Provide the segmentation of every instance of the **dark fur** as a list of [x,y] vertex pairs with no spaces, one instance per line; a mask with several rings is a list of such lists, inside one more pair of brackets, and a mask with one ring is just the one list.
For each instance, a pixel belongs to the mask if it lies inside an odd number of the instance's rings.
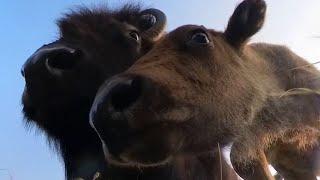
[[[218,142],[223,145],[228,142],[233,141],[232,160],[238,172],[246,179],[273,179],[267,167],[269,159],[273,164],[281,164],[287,158],[296,163],[308,163],[299,160],[305,155],[303,150],[313,148],[318,142],[320,96],[318,92],[309,89],[318,89],[320,73],[317,69],[285,47],[267,44],[246,45],[247,40],[261,28],[264,20],[266,6],[264,0],[245,0],[236,9],[225,32],[218,32],[199,26],[189,25],[180,27],[163,37],[150,52],[137,61],[128,71],[111,79],[105,83],[99,91],[91,111],[91,121],[103,140],[108,146],[108,158],[119,164],[130,166],[154,166],[175,160],[176,157],[210,151]],[[120,111],[111,110],[110,99],[116,86],[132,80],[140,93],[135,100]],[[207,33],[210,44],[198,44],[190,39],[197,32]],[[299,172],[298,167],[291,168],[296,172],[291,172],[286,169],[290,164],[284,164],[284,167],[276,166],[285,177],[289,177],[284,172],[294,174]],[[288,154],[282,153],[283,149],[291,150],[302,157],[296,161]],[[116,140],[122,140],[128,142],[116,147],[109,143]],[[311,168],[305,165],[305,169],[311,177],[315,178]],[[120,130],[117,134],[110,133],[109,128]],[[108,120],[102,119],[108,111],[109,116]]]
[[[43,46],[40,50],[49,46],[65,46],[81,50],[82,54],[76,67],[73,71],[67,73],[62,77],[57,78],[49,74],[46,70],[43,62],[33,64],[29,62],[32,61],[33,55],[30,59],[24,66],[24,75],[26,79],[26,85],[22,100],[23,106],[23,111],[28,124],[35,125],[45,132],[50,142],[56,145],[58,152],[61,153],[65,166],[65,171],[68,179],[78,177],[82,177],[86,179],[91,178],[96,171],[103,171],[105,166],[104,156],[101,150],[101,144],[99,139],[88,123],[88,114],[97,89],[104,79],[125,70],[140,56],[144,54],[151,48],[154,41],[157,37],[152,37],[142,36],[141,44],[133,44],[125,34],[131,28],[135,28],[141,34],[143,30],[138,26],[139,18],[142,10],[139,6],[131,5],[127,5],[122,8],[117,10],[110,10],[105,8],[95,9],[81,8],[75,11],[70,12],[58,21],[58,25],[60,30],[60,36],[58,40],[48,45]],[[157,31],[159,35],[163,30],[163,27]]]

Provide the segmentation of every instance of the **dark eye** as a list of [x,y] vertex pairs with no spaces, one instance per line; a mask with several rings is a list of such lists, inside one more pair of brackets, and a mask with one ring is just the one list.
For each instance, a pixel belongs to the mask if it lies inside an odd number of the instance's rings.
[[139,26],[143,29],[145,30],[150,28],[154,25],[156,24],[157,20],[155,16],[151,14],[147,14],[143,15],[140,17]]
[[193,34],[191,38],[191,40],[193,43],[202,44],[206,44],[210,43],[210,41],[207,34],[203,32],[197,32]]
[[136,41],[139,41],[140,39],[140,38],[139,34],[135,31],[131,31],[130,33],[129,31],[129,36]]

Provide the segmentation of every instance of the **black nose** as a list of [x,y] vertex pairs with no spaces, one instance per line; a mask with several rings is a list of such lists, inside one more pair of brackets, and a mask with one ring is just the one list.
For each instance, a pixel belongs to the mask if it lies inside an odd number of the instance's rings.
[[141,84],[142,86],[141,81],[139,78],[129,79],[122,81],[118,82],[113,88],[111,88],[109,92],[105,92],[108,94],[106,95],[110,97],[110,106],[116,111],[123,111],[128,108],[138,100],[141,94],[142,89]]
[[120,116],[112,118],[114,120],[109,120],[106,122],[106,117],[110,117],[117,113],[119,115],[132,110],[133,109],[129,107],[135,107],[141,100],[146,87],[145,80],[140,77],[126,77],[116,76],[104,83],[100,89],[97,94],[90,113],[90,117],[92,125],[96,125],[100,123],[104,124],[103,126],[109,126],[104,123],[118,124],[119,126],[124,127],[126,123],[117,119],[127,119],[125,118],[119,118]]
[[148,86],[145,85],[147,84],[146,80],[141,77],[131,77],[115,76],[103,84],[97,94],[91,109],[90,116],[90,123],[92,127],[96,130],[100,137],[107,145],[110,152],[114,155],[120,153],[123,149],[127,142],[123,137],[125,137],[133,131],[128,122],[128,121],[133,114],[137,108],[138,104],[142,103],[145,91]]
[[60,49],[55,49],[47,54],[45,62],[46,68],[52,73],[64,71],[73,69],[79,60],[80,54],[80,50],[78,50],[67,48],[58,48]]
[[109,110],[108,111],[116,112],[120,112],[124,111],[129,108],[136,102],[137,102],[140,97],[142,93],[143,87],[143,83],[141,78],[139,77],[127,78],[126,76],[125,78],[121,77],[117,77],[110,79],[106,84],[98,93],[99,94],[105,98],[96,98],[97,105],[100,106],[107,106],[105,107]]
[[27,61],[24,65],[21,71],[21,72],[24,77],[33,72],[33,70],[39,69],[38,70],[38,71],[42,71],[41,69],[45,68],[50,74],[55,75],[60,75],[65,71],[72,70],[80,60],[81,52],[80,50],[68,47],[60,44],[52,43],[53,44],[46,45],[37,50]]

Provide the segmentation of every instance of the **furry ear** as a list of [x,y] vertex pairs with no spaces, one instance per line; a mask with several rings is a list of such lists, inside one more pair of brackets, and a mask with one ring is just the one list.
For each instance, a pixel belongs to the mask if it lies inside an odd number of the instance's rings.
[[243,46],[249,38],[260,30],[263,25],[265,17],[266,11],[266,4],[264,0],[245,0],[239,4],[236,8],[233,14],[229,20],[229,22],[227,28],[224,33],[226,39],[230,44],[236,48],[241,48],[242,44]]

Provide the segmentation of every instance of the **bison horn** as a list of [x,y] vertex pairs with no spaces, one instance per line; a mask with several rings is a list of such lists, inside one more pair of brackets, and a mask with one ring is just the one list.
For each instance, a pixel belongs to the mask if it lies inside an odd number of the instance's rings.
[[139,25],[143,30],[142,33],[142,37],[156,41],[162,34],[163,33],[167,23],[167,19],[165,14],[161,11],[160,10],[151,8],[152,9],[147,9],[141,12],[140,20]]

